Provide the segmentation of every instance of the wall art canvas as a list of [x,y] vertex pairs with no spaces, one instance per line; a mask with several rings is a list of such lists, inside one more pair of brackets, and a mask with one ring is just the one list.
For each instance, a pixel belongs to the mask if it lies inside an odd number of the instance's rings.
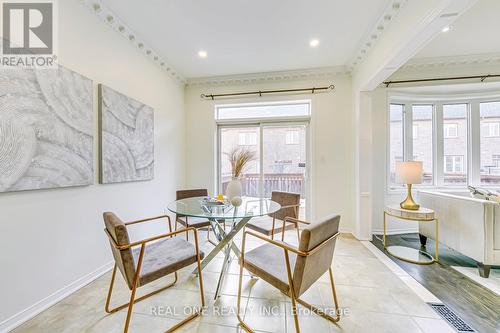
[[154,176],[154,109],[142,103],[103,85],[99,86],[100,145],[100,182],[104,184],[111,183],[151,180]]
[[93,123],[93,107],[92,103],[93,85],[91,80],[62,66],[50,69],[0,69],[0,192],[55,188],[93,184],[93,140],[94,136]]

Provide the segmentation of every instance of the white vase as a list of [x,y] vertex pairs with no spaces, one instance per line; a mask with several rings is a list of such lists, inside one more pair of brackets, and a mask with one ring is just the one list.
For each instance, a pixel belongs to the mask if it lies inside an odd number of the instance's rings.
[[227,187],[226,190],[226,195],[228,200],[231,201],[234,197],[238,196],[241,197],[242,195],[242,185],[241,181],[237,179],[234,179],[229,182]]

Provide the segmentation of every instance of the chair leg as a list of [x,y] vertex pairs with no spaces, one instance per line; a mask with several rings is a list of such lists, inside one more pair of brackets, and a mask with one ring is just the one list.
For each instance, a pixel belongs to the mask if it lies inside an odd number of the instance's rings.
[[241,317],[240,311],[241,301],[242,282],[243,276],[244,259],[245,243],[245,231],[243,231],[242,251],[240,263],[240,267],[239,280],[238,286],[237,307],[237,318],[242,328],[246,331],[250,333],[251,333],[255,332],[245,323]]
[[128,309],[127,314],[126,320],[125,322],[124,333],[127,333],[128,331],[132,313],[132,309],[135,302],[134,300],[136,291],[137,289],[137,283],[135,283],[131,293]]
[[273,216],[272,227],[271,233],[271,237],[272,241],[274,239],[275,223],[275,219]]
[[[111,280],[105,305],[105,311],[109,314],[114,313],[125,308],[129,306],[129,302],[123,304],[112,309],[109,308],[111,302],[112,294],[113,289],[116,276],[117,267],[115,263],[113,271]],[[177,271],[176,273],[175,271],[174,276],[175,277],[173,282],[159,289],[138,298],[134,299],[134,304],[139,302],[147,298],[163,291],[175,285],[178,279]]]
[[335,310],[336,315],[333,317],[329,315],[323,310],[316,307],[300,299],[296,300],[302,305],[306,307],[313,312],[330,321],[334,323],[338,322],[340,319],[340,315],[338,301],[335,288],[333,277],[332,269],[330,267],[329,271],[333,300],[334,300]]
[[292,312],[294,320],[295,327],[296,329],[296,333],[300,333],[300,329],[298,319],[295,291],[294,288],[292,271],[289,257],[288,250],[284,249],[286,268],[287,269],[288,283],[289,288],[288,292],[291,299],[292,305]]
[[[206,306],[205,305],[202,275],[200,260],[199,251],[198,237],[197,230],[194,230],[194,236],[195,240],[196,252],[198,253],[197,258],[197,265],[199,281],[200,289],[200,295],[202,307]],[[195,310],[194,313],[175,325],[168,329],[168,330],[164,332],[167,333],[173,332],[186,324],[196,318],[201,314],[200,310]]]
[[142,264],[142,263],[144,256],[145,248],[145,244],[142,244],[138,261],[137,267],[134,278],[133,282],[133,286],[128,307],[127,315],[124,328],[124,333],[127,333],[128,331],[131,318],[133,306],[135,302],[135,295],[139,281]]

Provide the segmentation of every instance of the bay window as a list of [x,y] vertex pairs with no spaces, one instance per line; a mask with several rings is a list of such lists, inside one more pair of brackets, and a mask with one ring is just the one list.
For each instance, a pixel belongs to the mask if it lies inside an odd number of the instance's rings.
[[433,184],[433,129],[434,109],[433,105],[412,105],[412,125],[414,129],[416,125],[420,131],[420,135],[416,135],[414,130],[412,134],[412,159],[424,162],[423,163],[423,184]]
[[390,97],[388,133],[388,188],[400,188],[401,184],[395,184],[395,162],[401,160],[417,160],[423,162],[423,183],[419,186],[448,187],[455,187],[464,188],[468,185],[479,186],[491,186],[497,189],[500,185],[500,96],[491,100],[486,100],[479,97],[470,98],[445,96],[442,98],[417,96],[419,97]]
[[498,157],[500,157],[500,101],[495,102],[488,102],[480,103],[480,125],[481,129],[480,134],[480,182],[484,185],[500,185],[500,170]]
[[403,134],[404,130],[403,125],[403,109],[404,105],[398,104],[390,104],[389,117],[390,146],[389,157],[389,173],[390,183],[393,184],[395,183],[395,168],[396,162],[404,160],[403,153]]
[[[445,157],[445,166],[444,171],[443,184],[448,185],[467,185],[467,169],[464,160],[466,160],[468,143],[468,104],[448,104],[442,106],[443,124],[444,135],[443,136],[443,153]],[[448,169],[448,160],[452,161],[452,167]],[[453,130],[449,131],[452,126]],[[449,132],[446,133],[447,127]],[[453,134],[448,136],[445,134]]]

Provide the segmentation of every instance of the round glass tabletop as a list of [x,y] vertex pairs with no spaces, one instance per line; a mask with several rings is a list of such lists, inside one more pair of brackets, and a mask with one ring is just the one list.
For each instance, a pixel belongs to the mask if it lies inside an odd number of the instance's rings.
[[236,207],[229,203],[220,204],[215,202],[207,197],[192,197],[194,198],[181,199],[168,204],[167,209],[172,212],[180,215],[213,219],[233,219],[248,218],[272,214],[281,209],[281,205],[269,199],[264,199],[248,198],[242,197],[242,204]]

